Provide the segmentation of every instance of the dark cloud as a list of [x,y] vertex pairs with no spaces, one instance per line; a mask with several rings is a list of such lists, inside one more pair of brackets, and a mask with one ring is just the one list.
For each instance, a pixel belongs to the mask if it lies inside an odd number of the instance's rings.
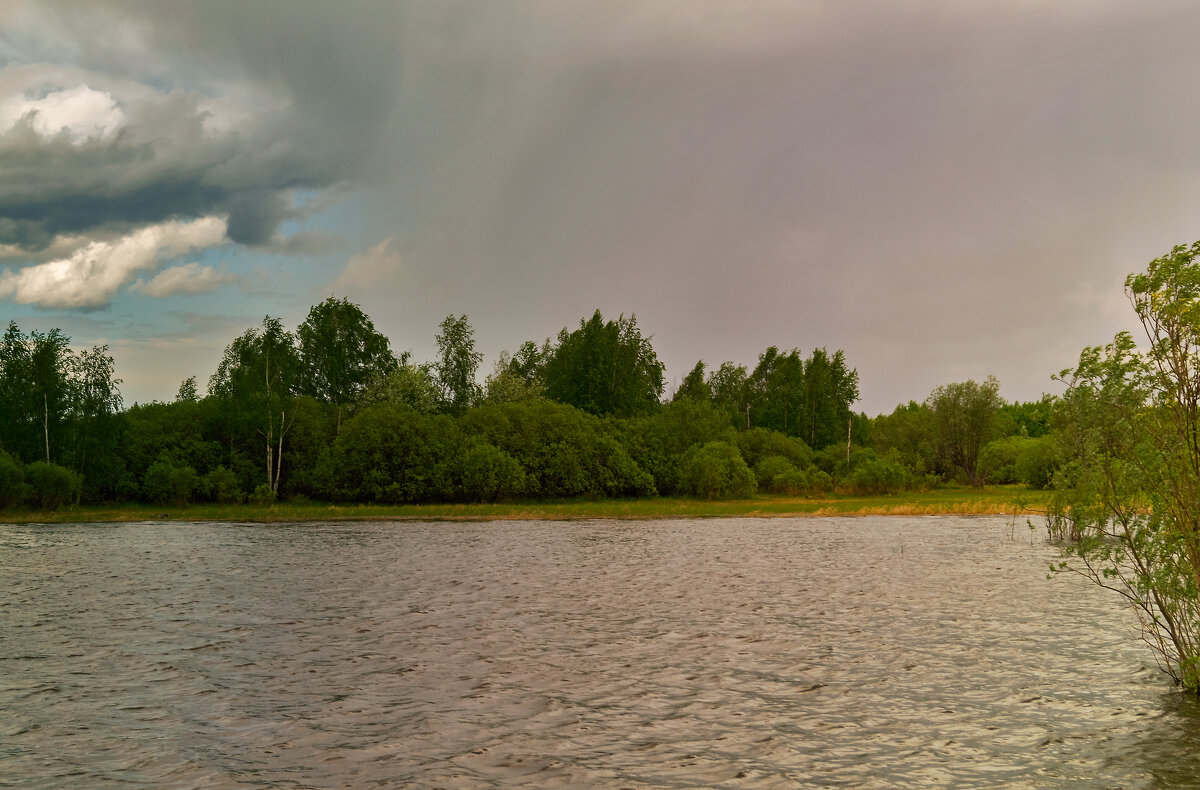
[[[9,58],[25,57],[23,84],[9,83],[34,99],[82,85],[112,97],[123,116],[119,130],[98,139],[84,137],[71,126],[55,136],[60,120],[43,121],[51,130],[36,130],[37,111],[0,134],[0,242],[36,250],[57,235],[227,213],[231,240],[252,245],[268,244],[290,212],[289,191],[367,182],[381,173],[366,164],[376,157],[392,108],[397,10],[391,3],[333,8],[332,4],[204,2],[164,5],[157,3],[63,3],[38,6],[71,56],[70,68],[34,59],[58,56],[51,46],[0,40]],[[125,36],[114,50],[113,36]]]

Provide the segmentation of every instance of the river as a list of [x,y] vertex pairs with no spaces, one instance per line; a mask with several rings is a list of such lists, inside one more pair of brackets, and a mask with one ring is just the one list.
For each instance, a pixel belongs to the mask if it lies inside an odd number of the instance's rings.
[[691,787],[1182,787],[1200,783],[1200,703],[1175,690],[1131,631],[1135,621],[1111,596],[1073,575],[1046,576],[1057,550],[1002,517],[666,520],[637,522],[352,523],[278,526],[176,522],[109,525],[0,525],[0,788]]

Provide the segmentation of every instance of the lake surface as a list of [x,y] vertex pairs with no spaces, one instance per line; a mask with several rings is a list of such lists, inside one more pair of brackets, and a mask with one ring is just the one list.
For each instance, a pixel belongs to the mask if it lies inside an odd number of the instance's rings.
[[1200,784],[1200,703],[1174,689],[1130,631],[1135,622],[1110,596],[1072,575],[1046,577],[1057,551],[1003,518],[875,517],[831,519],[719,519],[636,522],[372,523],[279,526],[171,523],[0,527],[0,788],[613,787],[1182,787]]

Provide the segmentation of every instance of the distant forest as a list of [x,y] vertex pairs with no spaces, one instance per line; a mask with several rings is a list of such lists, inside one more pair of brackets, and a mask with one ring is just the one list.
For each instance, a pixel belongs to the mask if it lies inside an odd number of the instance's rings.
[[713,368],[699,361],[670,396],[664,398],[664,367],[633,316],[606,320],[599,311],[541,344],[531,341],[500,357],[481,387],[477,375],[482,358],[466,315],[447,317],[437,329],[437,359],[419,362],[395,351],[357,304],[332,297],[315,306],[293,332],[272,316],[230,342],[202,397],[195,376],[183,381],[173,402],[124,406],[107,346],[76,352],[61,331],[25,333],[11,321],[0,346],[0,507],[56,508],[64,504],[133,501],[180,505],[196,501],[269,503],[277,498],[370,503],[478,502],[671,495],[735,499],[761,492],[815,497],[834,490],[883,493],[955,482],[1047,485],[1054,466],[1049,430],[1055,402],[1004,403],[996,379],[951,383],[874,420],[851,409],[859,397],[858,376],[839,351],[766,348],[753,368],[727,361]]

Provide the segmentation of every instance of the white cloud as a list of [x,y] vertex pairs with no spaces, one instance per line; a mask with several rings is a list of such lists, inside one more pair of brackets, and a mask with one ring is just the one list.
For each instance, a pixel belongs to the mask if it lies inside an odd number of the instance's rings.
[[333,285],[333,289],[346,293],[358,293],[367,292],[385,282],[390,281],[403,271],[404,261],[399,249],[399,242],[392,236],[387,238],[366,252],[352,257],[348,260],[346,268]]
[[131,286],[130,290],[150,298],[162,298],[181,293],[191,294],[209,292],[228,284],[239,282],[240,278],[226,271],[220,271],[210,266],[204,266],[196,262],[193,262],[163,270],[148,281],[138,280]]
[[190,222],[173,221],[145,227],[112,241],[93,241],[66,257],[0,274],[0,298],[10,298],[19,303],[51,308],[78,309],[98,308],[107,305],[120,287],[132,280],[137,272],[155,269],[163,261],[189,252],[214,246],[225,241],[226,222],[222,218],[209,217]]
[[82,84],[71,88],[49,92],[43,98],[32,99],[23,94],[10,97],[0,102],[0,135],[25,120],[37,134],[47,139],[63,135],[76,145],[93,139],[100,140],[111,137],[125,122],[125,116],[112,95]]

